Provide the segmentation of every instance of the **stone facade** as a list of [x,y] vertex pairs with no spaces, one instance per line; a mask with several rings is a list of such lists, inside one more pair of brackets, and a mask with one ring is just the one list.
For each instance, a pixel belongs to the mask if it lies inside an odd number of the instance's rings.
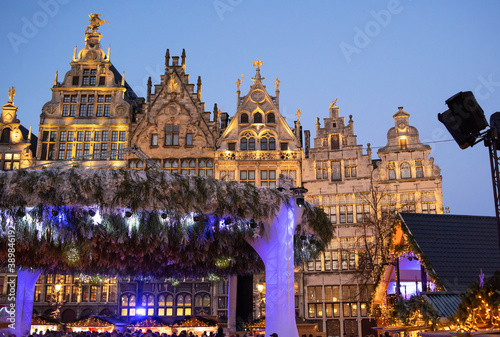
[[[262,61],[255,61],[256,73],[247,95],[241,96],[241,79],[237,81],[237,106],[233,116],[214,107],[213,112],[206,111],[201,98],[202,81],[199,77],[196,84],[190,83],[186,68],[186,54],[171,57],[168,49],[165,56],[165,72],[154,86],[149,78],[146,98],[138,98],[110,61],[110,50],[106,55],[100,47],[101,33],[86,31],[85,46],[78,54],[76,47],[69,70],[61,83],[55,78],[50,101],[42,107],[36,164],[27,150],[29,135],[17,140],[16,150],[25,158],[18,167],[78,164],[86,167],[144,169],[155,166],[173,173],[215,177],[222,180],[233,180],[276,189],[279,174],[283,174],[293,178],[296,186],[308,188],[307,200],[325,209],[336,229],[335,237],[325,251],[316,259],[296,268],[296,314],[301,318],[315,322],[326,336],[367,335],[373,323],[368,316],[368,301],[374,285],[359,278],[364,252],[358,242],[363,233],[363,224],[371,217],[398,212],[443,213],[441,177],[439,168],[430,156],[430,146],[420,143],[417,129],[409,124],[409,114],[401,109],[393,116],[396,125],[387,132],[387,145],[377,150],[378,158],[374,159],[369,143],[366,148],[357,143],[352,115],[347,122],[340,115],[336,100],[330,104],[328,118],[316,119],[316,135],[310,147],[311,134],[307,129],[302,139],[301,113],[297,110],[296,119],[291,127],[279,111],[279,80],[276,78],[274,97],[269,93],[260,74]],[[175,318],[195,314],[227,316],[227,280],[186,280],[173,288],[171,281],[152,281],[120,282],[109,280],[96,284],[69,277],[43,275],[37,286],[35,309],[38,313],[48,313],[59,298],[65,303],[60,315],[66,321],[92,314],[113,314],[129,320],[138,316],[137,308],[145,309],[145,314]],[[10,101],[3,109],[1,128],[15,130],[15,107]],[[264,275],[254,274],[254,303],[263,303]],[[254,305],[254,319],[264,314],[260,305]],[[381,197],[378,203],[371,202],[372,191],[377,191]],[[63,286],[54,297],[55,284]],[[8,111],[14,111],[14,117],[7,118]]]

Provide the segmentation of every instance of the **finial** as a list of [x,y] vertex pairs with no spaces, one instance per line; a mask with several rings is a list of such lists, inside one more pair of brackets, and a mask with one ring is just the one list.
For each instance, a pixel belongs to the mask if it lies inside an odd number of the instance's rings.
[[301,123],[300,122],[300,120],[301,114],[300,109],[297,109],[297,111],[295,115],[297,118],[297,122]]
[[77,61],[76,54],[77,56],[77,45],[75,45],[73,56],[73,61]]
[[30,126],[28,136],[28,142],[32,141],[31,140],[32,126],[32,124],[30,124]]
[[15,87],[13,86],[9,88],[8,93],[9,98],[8,103],[13,104],[13,100],[15,95]]
[[185,49],[183,48],[181,56],[181,61],[182,65],[185,65],[186,56]]
[[349,115],[349,122],[353,122],[352,115]]
[[110,46],[109,44],[108,48],[107,59],[109,63],[110,60]]
[[253,61],[253,67],[256,67],[256,73],[255,78],[252,78],[253,81],[258,80],[262,81],[263,80],[266,78],[262,78],[260,74],[260,68],[262,65],[262,60],[257,59],[256,61]]
[[151,95],[152,82],[151,75],[148,79],[147,86],[147,92],[148,96]]
[[243,74],[241,74],[241,80],[239,77],[236,82],[237,87],[237,91],[240,91],[240,86],[242,82],[243,76]]
[[[85,34],[93,33],[96,32],[99,27],[100,26],[105,23],[109,24],[110,23],[105,20],[100,19],[100,14],[91,14],[93,13],[89,14],[90,19],[88,21],[90,22],[88,26],[86,28]],[[89,31],[90,29],[90,33]]]
[[125,84],[125,71],[123,71],[122,75],[121,86],[123,87]]
[[280,80],[279,82],[278,78],[276,78],[275,83],[276,91],[280,91],[279,90]]
[[55,75],[54,82],[53,86],[55,87],[57,85],[58,79],[58,72],[56,69]]
[[217,116],[218,109],[217,104],[218,103],[214,103],[214,107],[213,110],[214,116]]
[[167,72],[167,67],[169,66],[169,62],[170,56],[169,49],[166,50],[165,59],[165,75]]

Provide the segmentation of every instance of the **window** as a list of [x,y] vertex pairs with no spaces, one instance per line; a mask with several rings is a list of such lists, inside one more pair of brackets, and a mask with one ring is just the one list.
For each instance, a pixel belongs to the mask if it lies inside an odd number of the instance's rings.
[[179,316],[190,316],[192,312],[191,304],[191,295],[187,294],[178,294],[176,300],[176,315]]
[[223,181],[234,181],[235,179],[235,171],[233,170],[221,170],[220,173],[220,177],[219,179]]
[[342,285],[342,301],[345,302],[353,301],[357,301],[357,286],[355,285]]
[[158,134],[154,133],[156,134],[152,134],[151,139],[151,146],[158,146]]
[[213,175],[213,160],[211,159],[201,159],[199,160],[198,175],[201,177],[207,176],[212,177]]
[[155,315],[154,314],[155,301],[154,300],[154,295],[150,294],[143,294],[141,300],[141,307],[145,309],[146,315],[151,316]]
[[401,177],[402,179],[406,179],[411,178],[411,174],[410,165],[408,162],[404,162],[400,164],[401,173]]
[[286,142],[281,142],[280,145],[280,150],[283,151],[287,151],[288,149],[288,143]]
[[332,169],[331,181],[340,181],[342,180],[341,169],[341,161],[332,161],[331,165]]
[[415,212],[415,197],[414,193],[402,193],[401,195],[400,193],[401,211],[404,212],[411,212],[411,213]]
[[191,133],[186,133],[186,146],[192,146],[193,144],[193,134]]
[[210,295],[206,293],[207,294],[197,294],[195,297],[195,314],[206,314],[210,312],[211,300]]
[[103,285],[102,287],[101,285],[101,297],[100,302],[107,302],[108,298],[108,287],[107,285]]
[[125,294],[121,296],[121,316],[135,316],[136,314],[135,310],[136,302],[136,296],[133,294]]
[[311,304],[311,302],[308,306],[308,314],[309,318],[322,318],[323,316],[322,303],[318,304]]
[[275,114],[273,113],[268,113],[267,116],[267,123],[275,123]]
[[34,302],[40,302],[41,300],[41,285],[36,285],[35,288],[34,298]]
[[72,85],[77,86],[79,85],[79,76],[73,76],[72,81]]
[[104,86],[105,84],[105,76],[100,76],[99,81],[99,86]]
[[78,286],[74,286],[72,287],[71,296],[71,302],[76,302],[74,303],[78,302],[78,294],[79,290]]
[[248,150],[252,151],[255,150],[255,138],[252,137],[248,139]]
[[179,173],[179,161],[177,160],[165,160],[164,163],[164,167],[165,171],[172,174],[175,173]]
[[255,170],[241,170],[240,173],[240,182],[245,183],[252,184],[250,185],[255,185]]
[[253,117],[254,121],[254,123],[262,123],[262,114],[258,112],[256,113],[255,113]]
[[268,142],[267,138],[262,138],[261,141],[261,150],[268,150]]
[[346,317],[357,317],[357,303],[343,303],[343,316]]
[[328,162],[326,161],[317,161],[316,164],[316,179],[319,180],[324,179],[328,179]]
[[370,216],[370,205],[356,205],[356,221],[357,223],[361,223],[368,220]]
[[[20,168],[20,158],[21,154],[19,153],[5,153],[4,156],[4,165],[3,170],[7,171],[10,170],[15,170]],[[0,158],[1,160],[1,156],[0,154]]]
[[339,300],[339,286],[337,285],[333,286],[325,286],[325,301],[328,302],[338,302]]
[[228,143],[228,150],[231,151],[235,151],[236,149],[236,143],[234,142],[230,143]]
[[322,286],[309,286],[307,287],[308,297],[308,302],[321,302],[323,301],[322,290]]
[[168,146],[178,146],[179,144],[179,126],[177,125],[166,125],[165,128],[165,145]]
[[337,213],[336,206],[331,206],[333,207],[328,207],[324,209],[327,214],[329,214],[329,218],[332,224],[336,224],[337,222]]
[[423,170],[423,165],[422,160],[416,160],[415,163],[416,177],[418,178],[422,178],[424,177]]
[[395,180],[396,178],[395,163],[393,162],[389,162],[387,165],[388,170],[388,174],[389,180]]
[[124,142],[126,139],[126,132],[124,131],[120,131],[119,134],[119,140],[120,142]]
[[275,138],[271,137],[270,139],[269,137],[269,150],[274,150],[276,149],[276,145]]
[[248,114],[244,113],[242,113],[240,118],[240,122],[243,123],[249,123],[249,119]]
[[181,162],[181,174],[188,175],[196,175],[196,160],[194,159],[183,159]]
[[244,150],[243,151],[247,150],[254,151],[255,149],[255,139],[252,135],[251,133],[245,133],[242,137],[240,141],[240,150]]
[[97,299],[97,286],[91,286],[90,289],[90,302],[95,302]]
[[422,213],[435,214],[436,214],[436,204],[435,202],[436,200],[434,191],[425,191],[421,193]]
[[158,316],[173,316],[173,295],[169,294],[160,294],[158,297]]
[[331,146],[331,150],[338,150],[340,147],[339,139],[340,139],[338,134],[334,134],[336,135],[331,135],[330,140]]
[[88,285],[84,285],[82,286],[81,301],[84,302],[88,302],[89,300],[90,290],[90,286]]
[[345,177],[347,178],[351,177],[355,177],[357,176],[356,167],[356,160],[354,159],[350,159],[352,160],[345,160],[344,163],[344,167]]
[[274,137],[273,134],[269,133],[265,133],[261,138],[260,143],[261,141],[261,145],[260,149],[263,150],[275,150],[276,148],[276,142]]
[[399,140],[400,148],[402,150],[406,150],[407,148],[407,139],[405,137],[401,137]]

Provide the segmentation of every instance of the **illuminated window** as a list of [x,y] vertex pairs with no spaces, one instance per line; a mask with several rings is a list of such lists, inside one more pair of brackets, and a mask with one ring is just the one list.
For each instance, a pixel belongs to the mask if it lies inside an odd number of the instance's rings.
[[211,296],[207,293],[201,293],[203,294],[199,294],[195,295],[195,299],[194,303],[195,309],[195,314],[206,314],[210,312],[211,300]]
[[179,144],[179,126],[177,125],[166,125],[165,128],[165,145],[168,146],[178,146]]
[[406,150],[407,148],[407,139],[405,137],[401,137],[399,140],[400,148],[402,150]]
[[7,171],[10,170],[15,170],[20,168],[20,153],[5,153],[4,156],[4,163],[3,170]]
[[402,179],[406,179],[411,178],[411,172],[410,165],[408,162],[404,162],[400,164],[401,173],[401,177]]
[[97,286],[91,286],[90,289],[90,302],[95,302],[97,299]]
[[422,213],[435,214],[436,214],[436,200],[434,191],[425,191],[421,193]]
[[125,294],[121,296],[121,316],[135,316],[136,314],[136,308],[135,310],[136,302],[136,296],[133,294]]
[[190,316],[192,313],[192,304],[191,295],[187,294],[178,294],[176,298],[176,316]]
[[275,188],[276,186],[276,171],[274,170],[261,170],[261,186],[266,187],[270,187]]
[[173,295],[169,294],[160,294],[158,297],[158,316],[173,316]]
[[307,289],[308,298],[308,302],[321,302],[323,301],[322,290],[322,286],[308,286]]
[[151,316],[155,315],[154,314],[155,306],[154,295],[150,294],[143,294],[141,300],[141,307],[145,309],[145,311],[146,315]]
[[41,285],[37,285],[35,286],[34,301],[36,302],[40,302],[41,300]]

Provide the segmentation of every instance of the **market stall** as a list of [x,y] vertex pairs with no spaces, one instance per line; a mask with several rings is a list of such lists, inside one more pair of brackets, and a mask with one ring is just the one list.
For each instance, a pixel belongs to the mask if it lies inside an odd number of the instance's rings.
[[73,322],[66,325],[67,329],[73,332],[90,331],[105,332],[103,331],[111,332],[115,329],[115,325],[110,321],[103,317],[90,316],[90,317]]

